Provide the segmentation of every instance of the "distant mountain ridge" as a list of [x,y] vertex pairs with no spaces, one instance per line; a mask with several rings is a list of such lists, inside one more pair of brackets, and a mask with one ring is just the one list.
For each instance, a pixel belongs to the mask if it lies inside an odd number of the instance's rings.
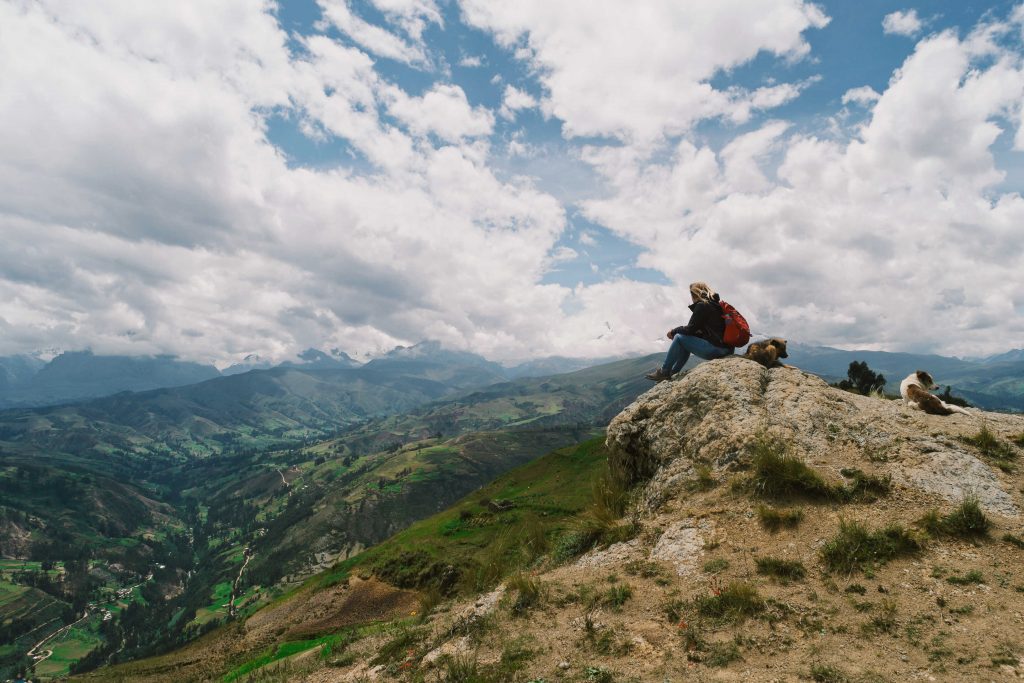
[[[411,373],[425,379],[438,378],[460,388],[575,371],[624,359],[623,355],[592,359],[556,356],[534,359],[514,365],[503,365],[470,352],[446,349],[438,341],[426,341],[407,347],[400,346],[363,364],[336,348],[327,351],[309,348],[292,359],[277,364],[252,353],[241,362],[219,371],[212,365],[188,362],[168,356],[104,356],[85,351],[60,353],[48,363],[29,355],[0,357],[0,409],[53,405],[113,395],[125,391],[136,392],[189,385],[215,378],[284,367],[309,370],[382,369]],[[1024,410],[1024,349],[1015,349],[982,358],[958,358],[929,354],[875,351],[847,351],[835,348],[791,342],[790,363],[831,380],[844,377],[850,362],[859,359],[886,376],[889,391],[895,391],[901,379],[916,369],[927,369],[941,385],[950,385],[981,407],[1000,410]],[[463,375],[460,379],[448,373],[456,366]]]

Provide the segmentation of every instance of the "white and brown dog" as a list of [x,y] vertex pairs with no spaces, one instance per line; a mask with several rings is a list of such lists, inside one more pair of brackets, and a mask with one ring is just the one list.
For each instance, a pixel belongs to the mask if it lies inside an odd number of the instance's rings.
[[903,380],[900,386],[900,392],[906,404],[913,408],[922,410],[926,413],[936,415],[948,415],[957,412],[967,415],[972,414],[961,407],[947,404],[928,391],[938,388],[930,374],[919,369]]

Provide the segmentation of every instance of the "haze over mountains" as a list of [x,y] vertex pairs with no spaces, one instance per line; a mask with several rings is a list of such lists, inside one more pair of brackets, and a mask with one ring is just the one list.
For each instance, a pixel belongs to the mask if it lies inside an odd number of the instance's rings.
[[[552,357],[536,359],[508,367],[471,353],[444,349],[437,341],[427,341],[408,347],[398,347],[363,364],[337,348],[327,351],[309,349],[276,365],[254,354],[220,371],[213,365],[185,361],[169,356],[105,356],[86,351],[63,352],[48,362],[31,355],[0,356],[0,409],[39,407],[108,396],[125,391],[138,392],[189,385],[212,379],[279,367],[309,370],[376,369],[404,369],[429,375],[428,369],[459,366],[467,373],[460,387],[568,372],[613,361],[614,357],[595,359]],[[929,369],[941,384],[949,384],[982,408],[1024,410],[1024,379],[1024,349],[1016,349],[982,358],[955,358],[935,355],[870,351],[850,351],[791,342],[790,348],[793,364],[830,379],[842,378],[851,360],[862,360],[887,377],[890,391],[896,389],[901,378],[915,369]]]

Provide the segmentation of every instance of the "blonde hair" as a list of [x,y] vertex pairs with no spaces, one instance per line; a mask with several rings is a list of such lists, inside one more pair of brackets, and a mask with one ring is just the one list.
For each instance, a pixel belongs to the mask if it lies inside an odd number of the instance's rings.
[[715,295],[714,290],[706,283],[701,281],[690,283],[689,288],[691,295],[695,300],[707,302],[712,302]]

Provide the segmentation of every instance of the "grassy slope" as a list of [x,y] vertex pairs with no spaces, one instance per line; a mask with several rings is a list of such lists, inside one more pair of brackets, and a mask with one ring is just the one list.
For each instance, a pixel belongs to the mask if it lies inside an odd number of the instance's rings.
[[[466,570],[466,574],[489,560],[489,551],[501,539],[535,532],[538,527],[548,538],[554,538],[591,499],[593,483],[602,472],[606,461],[603,439],[597,438],[576,446],[557,450],[505,474],[441,512],[416,523],[380,544],[320,574],[250,617],[257,621],[291,601],[310,599],[310,595],[328,589],[355,574],[371,575],[395,560],[423,551],[433,558]],[[264,642],[255,646],[239,636],[235,625],[227,625],[178,651],[158,657],[109,667],[78,677],[83,680],[136,681],[188,680],[198,663],[218,667],[222,675],[234,670],[245,670],[248,664],[262,660],[274,661],[276,649],[291,654],[297,646],[281,639],[269,648]],[[493,513],[480,502],[485,499],[511,501],[511,508]],[[331,633],[308,635],[294,642],[314,647]],[[281,623],[272,626],[283,633],[296,624]]]

